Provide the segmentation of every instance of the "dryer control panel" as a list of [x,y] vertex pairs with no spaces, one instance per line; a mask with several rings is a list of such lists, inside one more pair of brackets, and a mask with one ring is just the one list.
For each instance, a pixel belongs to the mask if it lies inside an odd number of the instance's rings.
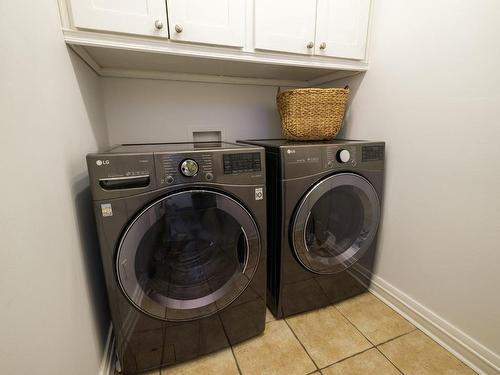
[[284,165],[282,178],[287,179],[298,178],[328,172],[362,169],[378,169],[383,168],[385,144],[382,142],[358,142],[354,141],[344,142],[322,142],[303,144],[295,144],[281,148],[281,155]]

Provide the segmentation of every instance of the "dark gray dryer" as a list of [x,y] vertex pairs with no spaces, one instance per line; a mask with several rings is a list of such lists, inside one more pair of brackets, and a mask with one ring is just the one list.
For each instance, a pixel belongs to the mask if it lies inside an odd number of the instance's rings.
[[291,142],[283,140],[250,140],[241,142],[266,147],[266,159],[268,195],[268,305],[275,316],[282,317],[321,307],[353,296],[367,290],[353,275],[353,271],[363,272],[368,276],[373,267],[380,216],[384,173],[384,142],[355,141],[339,139],[325,142]]
[[264,151],[261,147],[222,143],[122,145],[104,153],[87,155],[87,160],[102,257],[119,361],[123,372],[129,374],[183,361],[235,344],[258,334],[265,328],[266,201]]

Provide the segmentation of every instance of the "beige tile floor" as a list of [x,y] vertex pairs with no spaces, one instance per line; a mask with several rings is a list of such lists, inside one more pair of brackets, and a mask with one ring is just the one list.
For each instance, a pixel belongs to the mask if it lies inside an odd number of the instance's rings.
[[189,375],[193,374],[212,375],[352,375],[407,375],[449,375],[474,374],[476,373],[370,293],[366,293],[345,301],[325,308],[276,321],[269,311],[266,316],[266,330],[262,335],[228,349],[188,362],[148,373],[147,375]]

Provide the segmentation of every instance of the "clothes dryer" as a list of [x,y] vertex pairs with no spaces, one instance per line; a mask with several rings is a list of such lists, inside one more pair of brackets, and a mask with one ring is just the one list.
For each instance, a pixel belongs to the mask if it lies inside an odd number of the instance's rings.
[[318,308],[351,297],[364,291],[369,282],[375,256],[377,235],[381,217],[381,205],[383,190],[385,142],[338,140],[320,142],[292,142],[284,140],[250,140],[241,142],[261,146],[266,149],[268,204],[268,305],[276,317],[282,317]]

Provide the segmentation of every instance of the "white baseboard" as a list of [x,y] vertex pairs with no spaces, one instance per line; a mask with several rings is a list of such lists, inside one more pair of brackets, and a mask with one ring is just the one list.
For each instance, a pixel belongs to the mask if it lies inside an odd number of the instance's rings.
[[371,283],[369,289],[372,293],[395,310],[429,336],[469,366],[478,373],[488,375],[500,374],[500,356],[484,346],[450,323],[380,277],[372,273],[357,264],[352,272],[361,279],[360,280],[366,284],[367,279],[371,277]]
[[114,375],[115,371],[115,341],[113,333],[112,325],[110,324],[109,328],[106,342],[99,372],[99,375]]

